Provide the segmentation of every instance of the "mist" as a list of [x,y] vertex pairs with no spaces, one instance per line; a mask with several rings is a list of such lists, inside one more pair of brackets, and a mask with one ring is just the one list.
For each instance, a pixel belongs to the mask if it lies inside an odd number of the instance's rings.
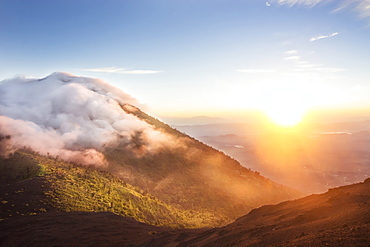
[[0,82],[0,134],[5,137],[2,142],[7,142],[2,151],[3,155],[7,155],[17,149],[22,148],[28,148],[45,155],[59,156],[64,159],[86,164],[93,164],[99,166],[107,165],[103,153],[107,148],[114,148],[120,145],[132,145],[133,138],[140,139],[140,152],[153,152],[165,146],[175,145],[176,141],[166,134],[154,128],[146,122],[131,114],[127,113],[122,109],[122,105],[141,106],[137,100],[115,87],[103,81],[96,79],[76,76],[65,73],[56,72],[42,79],[33,79],[22,77],[18,77]]

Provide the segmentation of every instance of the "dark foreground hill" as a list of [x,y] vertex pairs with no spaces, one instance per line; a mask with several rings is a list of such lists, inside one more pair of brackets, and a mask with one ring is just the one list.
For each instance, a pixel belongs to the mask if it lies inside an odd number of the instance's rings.
[[181,243],[180,246],[295,246],[369,246],[370,242],[370,178],[363,183],[351,185],[329,190],[326,194],[313,195],[297,200],[284,202],[277,205],[269,205],[253,210],[233,223],[225,227],[208,230],[189,238]]
[[92,213],[82,212],[60,213],[50,213],[6,219],[0,222],[0,246],[152,246],[291,246],[369,246],[370,240],[370,178],[363,183],[356,184],[329,190],[326,194],[313,195],[297,200],[284,202],[276,205],[269,205],[253,210],[230,225],[221,228],[190,230],[172,230],[168,228],[152,226],[137,222],[132,219],[119,216],[109,213]]

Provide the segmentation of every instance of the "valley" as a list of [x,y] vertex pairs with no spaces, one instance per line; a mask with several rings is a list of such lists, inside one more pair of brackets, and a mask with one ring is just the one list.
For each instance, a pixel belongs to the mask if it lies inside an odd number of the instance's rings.
[[291,130],[274,130],[262,125],[241,124],[177,125],[173,127],[191,134],[203,142],[215,148],[224,152],[239,161],[242,165],[259,172],[270,179],[297,189],[306,193],[323,193],[330,188],[360,182],[370,176],[370,129],[369,120],[359,122],[353,122],[313,125]]

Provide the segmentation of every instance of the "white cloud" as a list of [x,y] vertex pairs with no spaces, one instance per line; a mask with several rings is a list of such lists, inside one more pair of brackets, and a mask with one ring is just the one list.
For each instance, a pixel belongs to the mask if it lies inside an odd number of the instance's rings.
[[100,68],[86,69],[82,69],[83,71],[98,72],[109,73],[128,74],[154,74],[162,72],[163,71],[149,70],[128,70],[124,68],[108,67],[104,67],[106,68]]
[[323,66],[323,64],[312,64],[306,61],[299,61],[301,62],[297,62],[297,64],[300,68],[307,69],[315,68]]
[[286,51],[285,54],[289,55],[296,54],[299,52],[296,50],[288,50],[290,51]]
[[[2,135],[10,135],[9,147],[20,148],[26,146],[42,154],[50,154],[54,156],[60,156],[65,159],[87,164],[105,164],[103,152],[106,148],[113,148],[122,145],[148,152],[154,152],[164,147],[176,146],[178,141],[163,133],[139,118],[129,113],[137,109],[131,105],[138,105],[137,100],[115,87],[101,80],[83,77],[79,77],[64,73],[55,73],[45,78],[39,79],[26,79],[22,77],[18,77],[0,82],[0,90],[1,94],[0,101],[0,129]],[[140,146],[135,146],[135,139],[141,140]],[[5,155],[0,149],[0,155]]]
[[129,70],[125,71],[122,71],[119,73],[124,74],[155,74],[160,73],[163,71],[149,70]]
[[270,73],[274,72],[274,70],[264,69],[241,69],[236,71],[239,71],[237,72],[252,73]]
[[329,35],[323,35],[311,38],[310,41],[313,42],[311,41],[316,41],[322,39],[329,38],[335,36],[339,34],[340,33],[337,32],[333,33]]
[[105,67],[107,68],[103,68],[87,69],[82,69],[83,71],[98,72],[113,73],[118,73],[123,70],[126,70],[122,68],[110,67]]
[[302,57],[298,56],[287,56],[289,57],[285,57],[284,60],[298,60]]
[[265,3],[267,7],[270,7],[272,5],[268,2]]

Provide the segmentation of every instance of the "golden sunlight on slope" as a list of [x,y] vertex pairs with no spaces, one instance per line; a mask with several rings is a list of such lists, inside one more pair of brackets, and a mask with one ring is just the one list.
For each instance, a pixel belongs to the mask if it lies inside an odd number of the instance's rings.
[[255,139],[256,143],[255,153],[258,158],[258,162],[266,177],[271,178],[275,181],[302,191],[309,193],[313,191],[323,191],[332,186],[333,181],[339,182],[342,175],[344,180],[342,182],[346,182],[346,174],[350,174],[351,171],[357,171],[356,176],[360,176],[363,169],[363,160],[367,158],[353,144],[359,145],[358,140],[351,141],[351,135],[346,133],[330,134],[311,133],[305,130],[301,124],[294,127],[279,127],[271,125],[266,131]]
[[[260,163],[261,167],[268,172],[264,173],[267,177],[274,177],[275,181],[291,186],[303,183],[308,185],[312,183],[310,176],[307,176],[305,167],[311,164],[309,152],[311,148],[309,143],[305,143],[306,139],[301,135],[299,133],[299,126],[293,127],[279,127],[271,125],[269,129],[265,133],[256,139],[256,149],[255,151]],[[301,186],[299,189],[303,191]]]

